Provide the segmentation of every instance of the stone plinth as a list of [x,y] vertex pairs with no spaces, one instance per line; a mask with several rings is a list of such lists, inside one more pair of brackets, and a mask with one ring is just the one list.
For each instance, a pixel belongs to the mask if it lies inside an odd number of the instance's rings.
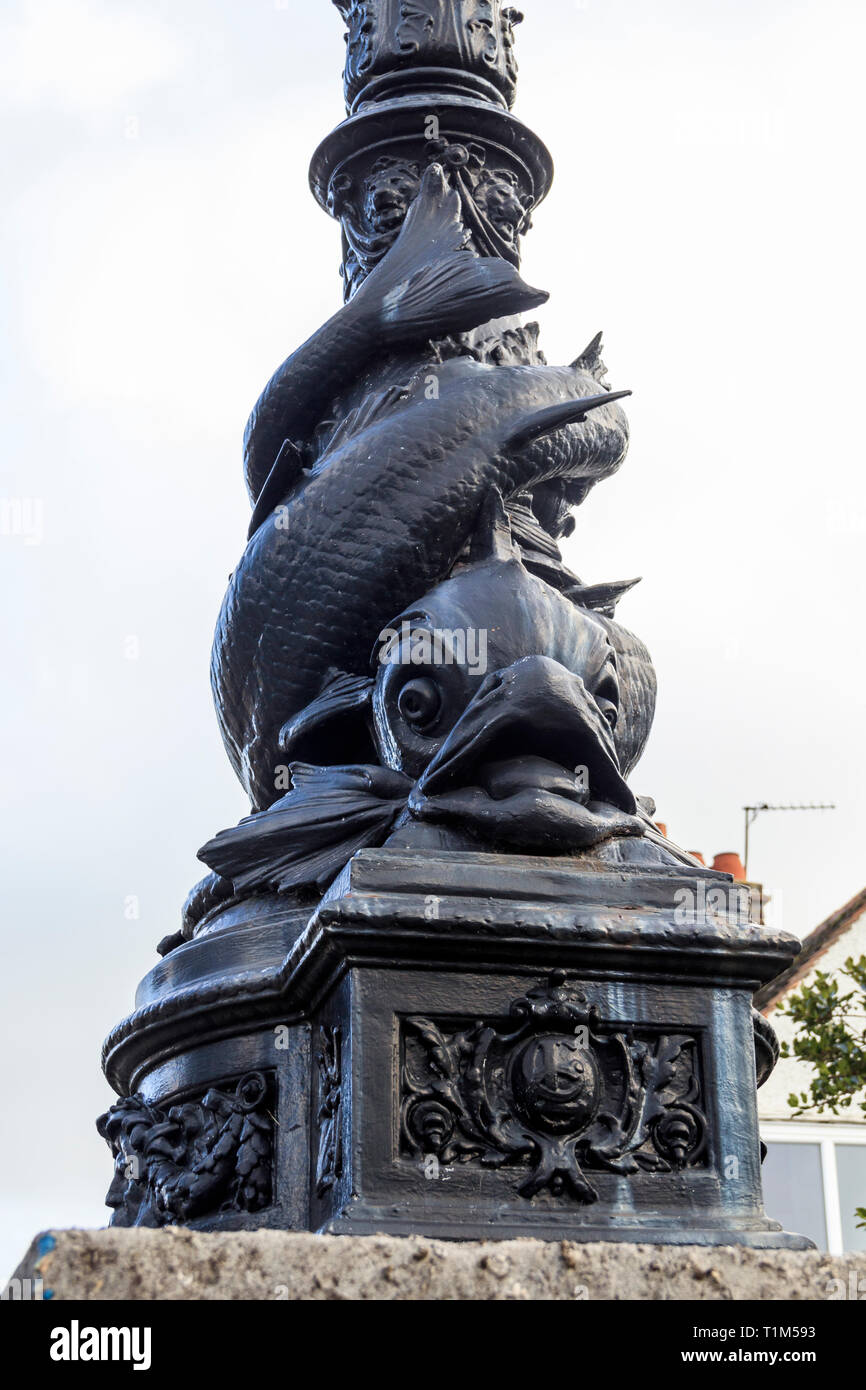
[[62,1230],[37,1238],[15,1275],[19,1280],[39,1280],[54,1300],[380,1300],[384,1301],[455,1300],[767,1300],[786,1301],[866,1299],[866,1255],[831,1257],[815,1252],[757,1251],[740,1247],[714,1248],[520,1241],[477,1243],[438,1242],[418,1237],[326,1237],[266,1231],[215,1234],[176,1229],[160,1230]]

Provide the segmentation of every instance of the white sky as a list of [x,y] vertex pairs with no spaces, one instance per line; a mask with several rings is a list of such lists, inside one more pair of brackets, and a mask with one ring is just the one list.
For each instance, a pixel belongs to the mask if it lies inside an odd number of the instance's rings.
[[[324,0],[5,0],[0,26],[0,183],[2,190],[0,397],[4,446],[0,499],[22,503],[0,516],[4,670],[2,721],[4,1124],[0,1275],[6,1273],[39,1227],[102,1222],[111,1161],[92,1124],[111,1097],[97,1065],[101,1038],[122,1015],[197,876],[196,847],[247,810],[218,738],[207,679],[215,613],[247,528],[239,445],[248,410],[276,364],[339,305],[339,234],[306,191],[307,162],[317,142],[340,118],[341,22]],[[558,176],[526,247],[525,278],[553,291],[540,316],[548,359],[568,362],[601,326],[613,385],[631,387],[632,452],[620,476],[598,488],[580,514],[569,562],[589,581],[644,574],[619,613],[652,647],[662,688],[654,737],[632,785],[655,799],[675,839],[707,853],[742,848],[742,805],[748,801],[836,801],[835,813],[763,816],[754,830],[752,868],[781,906],[781,924],[802,935],[863,885],[864,679],[860,558],[866,535],[862,432],[855,423],[864,374],[862,3],[838,0],[525,0],[518,112],[551,146]]]

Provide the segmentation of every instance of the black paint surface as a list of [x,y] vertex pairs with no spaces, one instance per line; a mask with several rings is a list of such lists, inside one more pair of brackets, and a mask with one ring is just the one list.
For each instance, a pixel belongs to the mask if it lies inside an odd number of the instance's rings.
[[549,154],[514,115],[516,11],[497,0],[337,0],[347,27],[346,119],[313,156],[312,191],[342,226],[344,307],[277,369],[251,412],[243,460],[252,509],[244,551],[230,580],[213,643],[212,687],[228,757],[251,798],[251,815],[208,840],[199,855],[209,869],[138,992],[135,1011],[106,1041],[105,1071],[122,1100],[98,1122],[116,1160],[110,1200],[116,1224],[413,1232],[468,1238],[495,1235],[804,1246],[763,1216],[755,1089],[776,1061],[772,1030],[750,1010],[753,991],[790,963],[799,945],[750,922],[747,891],[706,870],[662,836],[626,781],[648,741],[656,682],[647,648],[614,617],[634,579],[586,583],[564,565],[559,546],[589,490],[621,467],[629,442],[621,392],[608,388],[599,336],[568,366],[549,366],[523,313],[547,299],[519,276],[521,240],[553,177]]

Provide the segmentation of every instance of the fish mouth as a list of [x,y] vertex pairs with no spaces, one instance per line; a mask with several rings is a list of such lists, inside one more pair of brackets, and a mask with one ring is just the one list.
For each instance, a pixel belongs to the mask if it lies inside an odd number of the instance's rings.
[[611,729],[580,677],[548,657],[526,657],[511,666],[488,676],[419,779],[416,789],[421,797],[433,797],[476,783],[496,796],[535,786],[576,801],[604,801],[633,816],[637,810],[635,798],[620,774]]
[[488,677],[410,793],[409,811],[418,820],[459,822],[493,842],[533,850],[559,850],[590,846],[614,835],[642,835],[645,827],[637,814],[636,800],[620,774],[610,727],[580,678],[547,657],[530,657]]

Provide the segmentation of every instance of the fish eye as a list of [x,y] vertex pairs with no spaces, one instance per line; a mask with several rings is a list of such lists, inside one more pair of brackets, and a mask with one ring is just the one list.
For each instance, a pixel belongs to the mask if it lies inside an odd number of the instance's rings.
[[616,725],[618,717],[618,710],[616,704],[603,697],[596,697],[596,702],[602,715],[612,729]]
[[619,711],[619,684],[614,669],[608,668],[593,692],[595,701],[600,712],[609,725],[613,729],[617,723]]
[[398,711],[407,724],[416,729],[424,729],[433,723],[440,713],[442,706],[442,695],[438,685],[431,678],[419,677],[408,682],[402,687],[397,700]]

